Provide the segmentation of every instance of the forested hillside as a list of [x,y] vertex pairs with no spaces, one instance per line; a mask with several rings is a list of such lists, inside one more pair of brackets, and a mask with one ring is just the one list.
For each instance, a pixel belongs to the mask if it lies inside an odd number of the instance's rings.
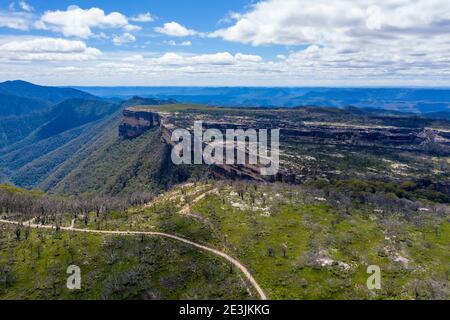
[[205,168],[174,167],[170,160],[170,149],[160,141],[160,132],[156,130],[136,140],[126,140],[118,136],[118,129],[122,119],[122,111],[124,107],[142,104],[151,104],[158,105],[176,102],[172,100],[145,99],[138,97],[119,103],[111,103],[73,89],[52,88],[45,92],[46,88],[22,82],[8,82],[0,85],[4,90],[23,87],[25,99],[41,94],[49,106],[53,102],[59,103],[38,112],[0,118],[0,145],[1,149],[0,160],[0,181],[9,182],[24,188],[39,188],[49,192],[69,194],[95,193],[104,194],[128,194],[144,189],[152,191],[164,190],[177,183],[186,181],[193,177],[202,177],[206,175]]

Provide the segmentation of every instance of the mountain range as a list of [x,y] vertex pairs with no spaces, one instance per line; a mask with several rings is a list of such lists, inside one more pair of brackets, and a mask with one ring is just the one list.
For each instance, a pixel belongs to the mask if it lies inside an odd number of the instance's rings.
[[19,115],[31,112],[41,111],[65,100],[73,98],[84,99],[98,99],[90,94],[82,91],[70,88],[60,88],[40,86],[23,81],[17,80],[15,81],[7,81],[0,84],[0,116],[4,116]]
[[439,112],[448,118],[450,111],[450,89],[442,88],[324,88],[319,88],[246,87],[78,87],[78,89],[103,97],[112,97],[126,99],[135,95],[164,99],[172,98],[184,103],[193,103],[232,107],[286,107],[309,106],[325,106],[341,108],[351,106],[355,106],[359,108],[370,108],[404,112],[419,113],[425,114]]

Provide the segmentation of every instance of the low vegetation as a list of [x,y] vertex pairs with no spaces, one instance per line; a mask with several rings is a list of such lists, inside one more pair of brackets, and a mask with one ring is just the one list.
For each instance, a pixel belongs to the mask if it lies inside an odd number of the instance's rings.
[[[0,232],[0,299],[70,299],[104,299],[108,300],[125,299],[141,299],[146,300],[159,299],[246,299],[251,298],[243,281],[224,261],[187,246],[168,240],[157,238],[130,238],[71,233],[67,232],[23,229],[20,233],[13,227],[2,226]],[[65,286],[69,275],[65,272],[70,265],[76,265],[81,268],[82,290],[71,291]]]
[[[363,202],[357,201],[359,195],[310,187],[293,187],[280,184],[230,183],[186,184],[161,195],[144,205],[139,205],[127,210],[117,209],[98,213],[93,210],[83,213],[62,214],[59,224],[68,226],[74,216],[76,228],[108,230],[158,231],[174,234],[221,250],[240,260],[250,271],[269,297],[273,299],[449,299],[448,277],[450,230],[448,206],[395,198],[380,194]],[[214,276],[209,275],[212,284],[196,296],[191,294],[207,284],[191,280],[199,285],[190,291],[191,274],[181,278],[173,276],[171,282],[159,281],[157,285],[151,280],[168,274],[184,275],[186,266],[178,264],[176,246],[165,240],[113,237],[114,241],[122,244],[116,256],[121,258],[111,264],[96,261],[96,285],[77,293],[66,292],[60,279],[55,292],[52,286],[37,291],[43,295],[52,294],[63,297],[145,298],[142,283],[124,279],[129,275],[118,274],[114,280],[128,282],[124,287],[118,286],[114,294],[107,294],[109,283],[103,284],[98,279],[128,263],[125,273],[141,264],[128,261],[131,252],[139,251],[141,240],[162,258],[155,267],[139,274],[152,284],[146,288],[158,288],[151,298],[243,298],[250,296],[236,277],[240,274],[224,262],[216,260],[192,249],[184,261],[189,265],[194,264],[201,270],[207,268]],[[18,231],[10,227],[2,227],[10,244],[2,246],[1,255],[4,261],[3,278],[10,288],[4,298],[14,298],[21,292],[19,279],[24,279],[26,272],[21,265],[40,263],[36,251],[25,254],[13,253],[11,248],[34,248],[30,242],[40,234],[45,235],[49,250],[71,251],[66,248],[67,237],[74,239],[68,243],[77,247],[76,251],[87,260],[97,252],[107,252],[108,237],[104,237],[57,231],[28,230],[26,224]],[[373,291],[366,288],[368,265],[379,265],[382,271],[382,289]],[[41,278],[26,281],[35,292]],[[173,263],[177,263],[177,270],[164,273]],[[231,283],[233,289],[224,294],[222,290]],[[56,253],[51,261],[59,260],[63,253]],[[206,272],[195,270],[196,277]],[[6,258],[20,261],[6,263]],[[85,269],[93,270],[87,261]]]

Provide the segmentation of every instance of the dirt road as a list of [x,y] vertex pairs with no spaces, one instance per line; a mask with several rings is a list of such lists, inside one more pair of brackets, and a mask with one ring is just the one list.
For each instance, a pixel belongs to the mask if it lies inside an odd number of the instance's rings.
[[[267,300],[267,296],[254,278],[244,265],[234,258],[227,254],[218,250],[199,244],[172,234],[156,232],[125,231],[118,231],[96,230],[74,228],[74,221],[72,221],[71,227],[61,227],[58,229],[65,231],[96,234],[109,235],[136,236],[164,237],[181,242],[223,258],[239,269],[245,277],[251,284],[257,292],[261,300]],[[47,225],[41,225],[29,223],[23,226],[25,226],[36,229],[48,229],[52,230],[57,228],[56,227]],[[0,219],[0,223],[12,225],[19,225],[24,224],[19,222]]]

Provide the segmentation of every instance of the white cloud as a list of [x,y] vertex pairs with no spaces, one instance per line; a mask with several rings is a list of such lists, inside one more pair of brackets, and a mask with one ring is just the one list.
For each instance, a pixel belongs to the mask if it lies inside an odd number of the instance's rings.
[[32,17],[29,13],[23,12],[1,12],[0,10],[0,27],[4,27],[12,29],[20,30],[25,31],[29,29],[30,27]]
[[[446,0],[386,0],[381,2],[376,0],[342,0],[338,1],[318,0],[313,1],[305,0],[265,0],[253,5],[247,13],[233,16],[236,20],[233,26],[218,30],[210,35],[214,37],[221,37],[226,40],[261,45],[275,44],[288,45],[299,45],[315,43],[325,43],[355,40],[360,37],[392,36],[448,33],[448,28],[450,24],[450,2]],[[372,34],[371,30],[378,30],[376,34]]]
[[154,17],[148,12],[146,13],[142,13],[136,16],[130,18],[131,21],[136,22],[142,22],[140,23],[146,22],[150,22],[154,21]]
[[129,55],[121,59],[121,61],[127,62],[131,62],[144,61],[144,56],[139,54],[131,54],[133,55]]
[[177,37],[181,37],[192,36],[198,34],[195,30],[188,29],[182,25],[176,22],[171,22],[163,24],[163,27],[159,27],[153,28],[156,32],[170,36]]
[[28,12],[33,12],[34,10],[34,8],[26,2],[24,1],[20,1],[19,4],[20,8],[25,11]]
[[130,43],[136,41],[136,37],[129,33],[125,33],[119,36],[115,35],[113,35],[113,43],[116,45],[122,45],[128,43]]
[[38,37],[36,38],[19,38],[13,41],[3,40],[3,44],[0,45],[0,57],[7,60],[16,61],[83,61],[95,59],[101,55],[101,51],[95,48],[88,47],[83,41],[76,41],[58,38],[50,38]]
[[[199,54],[169,52],[165,53],[143,52],[143,45],[138,52],[113,50],[103,53],[96,49],[87,47],[85,43],[60,39],[48,40],[0,36],[0,66],[2,77],[17,78],[32,75],[38,80],[45,79],[63,82],[61,72],[68,72],[65,84],[80,83],[104,84],[225,85],[392,85],[448,85],[450,78],[450,32],[450,0],[341,0],[337,1],[319,0],[264,0],[250,6],[246,12],[229,14],[228,19],[229,26],[214,32],[208,36],[258,46],[268,46],[275,45],[288,46],[287,51],[279,47],[279,53],[272,61],[253,54],[223,52]],[[106,14],[100,9],[83,10],[77,7],[72,7],[65,11],[46,12],[36,26],[58,32],[67,36],[107,38],[106,32],[117,46],[136,41],[132,31],[139,29],[128,21],[146,22],[148,15],[144,14],[128,18],[119,13]],[[0,25],[21,30],[30,29],[35,18],[31,13],[13,11],[5,13],[0,12]],[[204,33],[189,29],[176,22],[169,22],[155,29],[159,33],[174,37],[204,36]],[[193,44],[185,38],[164,41],[167,45],[188,47]],[[24,61],[45,61],[40,63],[24,63]],[[117,29],[114,36],[107,29]],[[70,68],[63,68],[69,64],[65,61],[71,61]]]
[[126,25],[124,28],[125,31],[130,32],[134,31],[138,31],[142,29],[142,27],[134,25],[128,24],[130,25]]
[[58,67],[54,69],[58,71],[59,72],[71,72],[79,70],[79,68],[72,66],[65,66],[63,67]]
[[171,46],[180,46],[187,47],[192,45],[192,42],[190,41],[184,41],[179,43],[173,40],[167,40],[169,41],[164,41],[164,44]]
[[188,63],[199,64],[222,65],[230,65],[236,63],[236,61],[235,57],[228,52],[220,52],[222,53],[210,54],[205,54],[192,57],[188,59]]
[[19,52],[82,52],[86,50],[86,44],[81,41],[74,41],[65,39],[55,38],[36,38],[34,39],[26,40],[20,41],[22,40],[7,42],[1,45],[0,46],[0,50],[4,51]]
[[363,82],[370,79],[384,79],[389,82],[393,79],[404,79],[408,77],[419,78],[438,77],[437,69],[444,78],[450,71],[450,62],[447,57],[450,50],[450,0],[387,0],[383,1],[369,0],[343,0],[339,1],[317,0],[265,0],[252,5],[248,12],[232,16],[234,20],[232,26],[212,32],[209,37],[219,37],[229,41],[245,43],[255,46],[273,45],[303,46],[307,49],[297,49],[288,56],[280,55],[275,65],[279,72],[293,77],[308,76],[312,79],[317,79],[338,81],[344,79],[357,79]]
[[98,39],[105,40],[110,38],[107,34],[103,32],[99,32],[99,33],[93,35],[92,38]]
[[221,52],[212,54],[190,55],[182,55],[175,53],[167,53],[153,61],[161,65],[219,65],[217,66],[235,65],[241,63],[245,63],[262,62],[263,60],[261,57],[253,55],[247,55],[239,53],[235,54],[234,56],[228,52]]
[[250,55],[238,53],[238,54],[235,55],[236,60],[246,62],[251,62],[258,63],[263,61],[262,57],[255,55]]
[[159,64],[166,65],[178,65],[186,63],[184,57],[178,54],[169,52],[170,53],[166,53],[162,56],[161,57],[154,60],[156,62]]
[[77,6],[69,6],[66,11],[46,11],[35,25],[38,29],[52,30],[61,33],[65,36],[73,36],[81,38],[87,38],[93,35],[93,28],[107,29],[108,28],[122,28],[127,31],[137,30],[141,28],[129,24],[127,17],[118,12],[114,12],[107,14],[100,8],[82,9]]
[[[73,44],[66,51],[47,49],[48,52],[30,52],[32,47],[42,48],[50,46],[32,46],[24,52],[0,50],[0,76],[5,79],[20,78],[62,85],[230,85],[300,86],[305,85],[378,85],[447,85],[450,78],[450,71],[447,55],[436,55],[432,58],[440,65],[433,68],[425,68],[420,56],[416,56],[406,60],[400,59],[395,63],[385,58],[382,50],[376,55],[364,57],[364,53],[346,48],[329,48],[313,45],[304,50],[300,50],[271,61],[250,54],[222,52],[210,54],[169,53],[159,54],[148,52],[138,54],[134,51],[110,51],[87,58],[82,46]],[[10,37],[0,37],[0,45],[15,41]],[[52,60],[47,62],[37,60]],[[25,63],[32,59],[32,63]]]

